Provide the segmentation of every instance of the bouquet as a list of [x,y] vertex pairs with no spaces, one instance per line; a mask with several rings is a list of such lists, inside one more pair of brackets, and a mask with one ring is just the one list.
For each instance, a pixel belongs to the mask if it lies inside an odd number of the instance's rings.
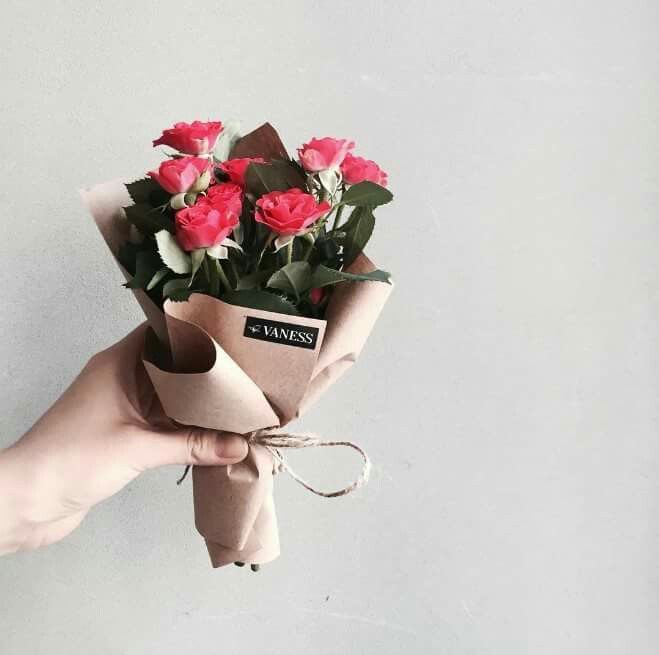
[[[82,196],[145,313],[151,328],[144,344],[143,361],[166,415],[176,423],[244,434],[250,449],[244,462],[224,467],[193,467],[193,489],[196,527],[205,539],[213,566],[250,563],[254,569],[280,555],[273,495],[273,474],[283,469],[310,490],[327,498],[346,494],[368,479],[368,458],[356,444],[290,433],[280,430],[313,403],[356,360],[392,288],[389,273],[376,268],[363,252],[375,227],[375,208],[392,201],[385,172],[374,162],[352,154],[354,143],[345,139],[315,138],[297,149],[297,159],[290,158],[276,131],[267,123],[243,137],[235,125],[197,121],[175,124],[152,143],[167,148],[167,158],[144,178],[130,183],[111,182],[83,191]],[[287,465],[281,449],[335,445],[354,447],[365,459],[361,477],[349,487],[335,492],[320,492],[293,473]]]

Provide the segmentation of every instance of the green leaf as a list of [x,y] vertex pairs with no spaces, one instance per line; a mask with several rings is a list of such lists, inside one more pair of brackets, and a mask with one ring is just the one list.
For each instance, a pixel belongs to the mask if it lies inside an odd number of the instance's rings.
[[125,186],[131,198],[135,204],[148,203],[151,195],[155,191],[159,190],[160,188],[157,182],[151,178],[143,178],[127,184]]
[[248,167],[245,176],[245,185],[247,192],[258,198],[267,193],[274,191],[285,191],[291,188],[297,188],[306,189],[306,181],[294,164],[289,161],[277,160],[267,164],[263,164],[252,162]]
[[136,270],[136,260],[138,252],[140,252],[142,247],[140,244],[136,244],[129,242],[125,242],[120,248],[117,255],[118,260],[123,267],[132,275],[134,275]]
[[284,146],[277,132],[270,124],[266,122],[258,128],[241,138],[232,149],[229,158],[262,157],[267,160],[278,159],[288,159],[288,155]]
[[231,304],[249,308],[256,309],[284,314],[300,316],[300,313],[292,302],[282,297],[266,291],[253,289],[249,290],[232,291],[224,294],[221,299]]
[[271,288],[275,288],[294,295],[298,300],[303,292],[310,288],[311,268],[307,261],[297,261],[286,265],[274,273],[267,282],[267,286]]
[[[330,235],[339,240],[344,240],[350,230],[354,229],[355,225],[360,221],[362,216],[365,211],[369,211],[369,208],[363,207],[356,207],[351,210],[350,215],[344,224],[341,225],[336,232],[332,231]],[[342,239],[338,239],[337,234],[341,232],[343,233]]]
[[146,290],[149,291],[156,287],[162,280],[170,271],[167,267],[162,267],[155,273],[147,285]]
[[349,266],[364,249],[370,238],[374,229],[375,221],[374,215],[370,208],[363,207],[354,211],[346,225],[341,227],[346,233],[344,240],[343,261],[345,267]]
[[124,209],[128,221],[144,234],[154,234],[162,230],[168,230],[173,229],[173,223],[169,217],[159,209],[153,208],[150,204],[144,203],[126,206]]
[[161,265],[156,252],[143,250],[137,253],[135,261],[135,273],[132,279],[123,286],[132,289],[145,289],[156,272]]
[[238,230],[237,232],[235,227],[233,234],[236,239],[245,250],[247,250],[252,246],[256,233],[256,226],[261,225],[254,221],[250,203],[245,201],[243,204]]
[[321,261],[325,261],[326,262],[335,258],[339,252],[339,245],[335,239],[337,233],[332,233],[332,237],[323,237],[317,240],[314,245]]
[[391,277],[389,273],[378,269],[368,273],[358,274],[349,273],[329,268],[320,264],[314,271],[311,277],[311,282],[310,287],[315,288],[322,287],[346,281],[376,281],[380,282],[391,283]]
[[253,289],[264,283],[270,278],[274,271],[274,269],[269,269],[256,271],[256,272],[239,277],[237,281],[237,290],[244,290]]
[[165,230],[160,230],[155,236],[160,256],[164,264],[174,272],[180,274],[189,274],[192,270],[192,263],[190,255],[182,250],[171,233]]
[[390,202],[393,198],[393,194],[385,188],[368,180],[351,186],[343,195],[341,199],[342,204],[351,206],[370,207],[376,207]]
[[168,297],[174,299],[180,297],[180,293],[187,292],[188,296],[193,292],[189,287],[189,282],[187,278],[175,278],[168,281],[164,284],[162,293],[164,298]]
[[183,302],[187,301],[192,293],[194,293],[194,290],[187,288],[185,289],[179,289],[175,290],[169,295],[169,299],[173,302]]
[[299,188],[307,192],[307,184],[306,175],[303,169],[295,162],[288,159],[274,159],[271,164],[289,184],[289,188]]

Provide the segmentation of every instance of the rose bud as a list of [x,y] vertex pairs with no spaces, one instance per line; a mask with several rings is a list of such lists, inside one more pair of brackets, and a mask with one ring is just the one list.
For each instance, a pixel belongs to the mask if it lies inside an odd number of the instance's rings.
[[383,187],[387,186],[388,176],[374,161],[365,159],[348,153],[345,158],[340,168],[344,181],[349,184],[356,184],[365,181],[373,182]]
[[163,189],[172,194],[185,193],[192,189],[195,184],[202,175],[207,172],[210,166],[210,162],[207,159],[188,156],[179,158],[171,159],[162,162],[158,170],[149,172],[148,175],[157,181]]
[[315,287],[309,290],[309,296],[311,303],[316,305],[320,304],[324,297],[324,288]]
[[355,146],[354,142],[343,139],[336,139],[329,137],[323,138],[313,138],[307,143],[298,149],[298,153],[300,161],[305,170],[309,172],[317,172],[329,169],[336,168],[340,166],[349,150]]
[[331,207],[329,203],[325,201],[318,203],[313,196],[299,189],[295,188],[287,191],[273,191],[261,197],[256,203],[255,220],[266,225],[273,231],[281,235],[296,235],[303,231],[323,215],[327,213]]
[[177,212],[175,218],[175,228],[176,238],[180,246],[186,251],[191,251],[201,248],[207,248],[222,242],[239,223],[239,213],[228,203],[221,203],[213,204],[207,200],[197,203],[191,207],[183,209]]
[[230,181],[243,187],[245,184],[245,177],[246,171],[250,163],[265,163],[265,160],[261,157],[257,157],[255,158],[238,158],[226,161],[219,164],[219,168],[229,177]]
[[177,122],[172,128],[164,130],[161,137],[153,141],[153,146],[164,145],[171,147],[182,153],[197,155],[207,154],[213,151],[223,127],[222,122],[208,122],[194,121],[189,124],[185,122]]

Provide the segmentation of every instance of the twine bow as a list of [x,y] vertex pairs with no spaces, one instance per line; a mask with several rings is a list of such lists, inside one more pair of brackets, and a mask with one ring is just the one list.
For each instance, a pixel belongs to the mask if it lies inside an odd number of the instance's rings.
[[[279,432],[275,430],[266,429],[248,433],[245,437],[249,444],[261,445],[267,448],[277,463],[277,468],[274,472],[286,472],[299,484],[315,495],[327,498],[332,498],[344,496],[365,485],[369,479],[371,468],[371,462],[366,452],[355,443],[348,441],[342,441],[324,440],[315,434],[307,433],[295,433]],[[352,483],[341,489],[329,492],[318,490],[296,473],[287,463],[284,457],[278,450],[283,448],[297,449],[309,447],[347,447],[356,451],[361,455],[363,462],[361,473]],[[190,468],[189,464],[177,482],[179,486],[186,478]]]
[[[261,445],[266,447],[278,463],[278,471],[286,472],[299,484],[316,495],[327,498],[344,496],[366,484],[370,476],[371,462],[366,452],[355,443],[348,441],[340,441],[324,440],[318,436],[310,433],[296,433],[280,432],[272,430],[260,430],[250,433],[247,437],[248,443]],[[362,470],[359,476],[349,485],[339,490],[328,492],[318,490],[296,473],[287,463],[284,457],[278,450],[284,448],[297,449],[310,447],[347,447],[356,451],[361,455],[363,462]]]

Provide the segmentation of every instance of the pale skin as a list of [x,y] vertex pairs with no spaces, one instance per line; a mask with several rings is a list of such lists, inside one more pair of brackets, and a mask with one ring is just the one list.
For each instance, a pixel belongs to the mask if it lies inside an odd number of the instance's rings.
[[140,360],[140,354],[146,327],[141,326],[115,345],[93,356],[71,386],[18,442],[0,452],[0,554],[37,548],[61,540],[78,526],[93,506],[116,493],[146,470],[166,465],[223,465],[241,461],[247,455],[247,442],[238,435],[174,426],[164,415]]

